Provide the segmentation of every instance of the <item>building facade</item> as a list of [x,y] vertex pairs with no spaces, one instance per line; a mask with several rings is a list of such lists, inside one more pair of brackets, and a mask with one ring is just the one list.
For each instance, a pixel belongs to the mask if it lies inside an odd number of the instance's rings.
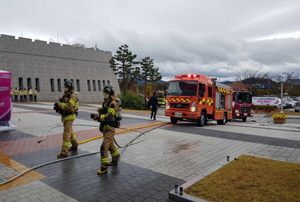
[[110,66],[109,60],[113,57],[111,52],[92,48],[86,48],[62,44],[30,39],[19,37],[17,40],[15,36],[4,35],[0,35],[0,70],[8,71],[12,73],[12,88],[24,89],[35,88],[39,91],[38,100],[43,101],[57,101],[63,94],[63,85],[65,80],[73,80],[74,88],[81,102],[102,102],[103,98],[102,91],[104,86],[108,84],[113,86],[118,95],[120,91],[117,78]]

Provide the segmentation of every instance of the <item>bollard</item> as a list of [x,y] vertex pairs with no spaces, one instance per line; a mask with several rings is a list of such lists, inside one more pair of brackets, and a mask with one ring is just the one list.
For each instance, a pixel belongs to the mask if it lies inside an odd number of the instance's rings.
[[180,192],[180,195],[183,195],[183,187],[181,187],[179,188]]
[[175,185],[175,193],[178,193],[178,185]]

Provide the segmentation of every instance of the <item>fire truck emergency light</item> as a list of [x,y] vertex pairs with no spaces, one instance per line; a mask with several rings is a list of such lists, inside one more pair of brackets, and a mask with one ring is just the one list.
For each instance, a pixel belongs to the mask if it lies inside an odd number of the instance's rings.
[[184,75],[177,75],[174,77],[180,79],[185,77],[193,79],[196,78],[200,78],[201,75],[195,74],[188,74]]

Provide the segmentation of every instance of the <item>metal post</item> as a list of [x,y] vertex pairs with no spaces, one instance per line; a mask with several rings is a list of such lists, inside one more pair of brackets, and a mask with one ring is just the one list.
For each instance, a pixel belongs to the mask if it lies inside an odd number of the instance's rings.
[[284,113],[283,110],[283,81],[281,81],[281,109],[280,113]]

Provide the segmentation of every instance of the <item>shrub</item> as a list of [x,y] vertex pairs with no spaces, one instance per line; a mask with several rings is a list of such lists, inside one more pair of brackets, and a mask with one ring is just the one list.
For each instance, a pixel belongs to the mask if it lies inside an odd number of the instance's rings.
[[131,92],[128,92],[128,93],[124,95],[124,94],[117,96],[121,99],[122,103],[122,108],[132,109],[139,110],[147,109],[144,99],[138,95]]
[[274,119],[287,119],[287,116],[283,114],[273,114],[272,117]]
[[261,105],[254,105],[254,110],[258,110],[266,112],[270,112],[276,109],[276,107],[275,106]]

